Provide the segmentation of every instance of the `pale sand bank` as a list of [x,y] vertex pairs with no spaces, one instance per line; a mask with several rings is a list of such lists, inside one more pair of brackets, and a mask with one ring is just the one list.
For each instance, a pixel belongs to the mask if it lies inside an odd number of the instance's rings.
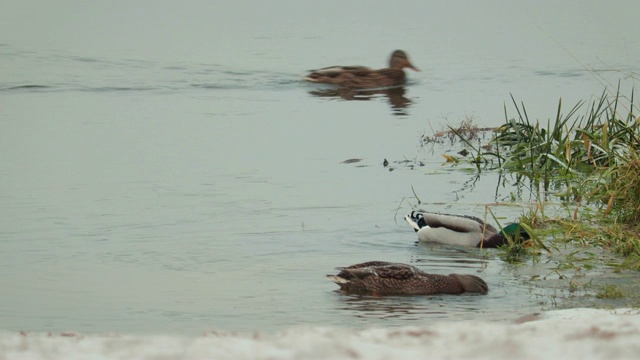
[[211,332],[198,337],[111,335],[87,335],[72,333],[55,334],[0,332],[0,359],[225,359],[479,359],[640,359],[640,309],[618,309],[614,311],[586,309],[572,309],[548,312],[511,322],[459,321],[390,328],[373,328],[361,330],[325,327],[294,327],[274,333],[237,334],[222,332]]

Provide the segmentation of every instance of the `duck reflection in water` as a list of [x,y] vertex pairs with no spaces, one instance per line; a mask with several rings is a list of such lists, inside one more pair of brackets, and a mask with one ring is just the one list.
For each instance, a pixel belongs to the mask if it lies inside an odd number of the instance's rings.
[[464,319],[468,320],[477,319],[477,314],[486,311],[483,307],[483,303],[479,303],[475,297],[468,296],[443,298],[448,295],[438,295],[430,297],[407,297],[399,296],[381,297],[369,295],[340,293],[335,302],[335,310],[351,319],[356,318],[364,320],[367,324],[376,319],[385,319],[385,326],[399,324],[406,325],[409,320],[424,323],[425,319],[432,321],[439,319]]
[[412,102],[410,99],[405,96],[406,90],[404,86],[390,88],[369,90],[362,90],[339,88],[331,88],[314,90],[309,92],[309,94],[318,97],[331,98],[352,101],[367,101],[385,96],[389,104],[394,115],[403,116],[408,115],[407,109],[409,108]]

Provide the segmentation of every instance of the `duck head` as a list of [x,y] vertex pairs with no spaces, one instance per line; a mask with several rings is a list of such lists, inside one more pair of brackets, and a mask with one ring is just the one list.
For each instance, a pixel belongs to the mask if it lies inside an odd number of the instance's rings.
[[518,223],[511,223],[504,227],[498,234],[504,238],[509,237],[515,240],[517,240],[521,242],[527,240],[531,238],[530,234]]
[[407,55],[404,51],[400,50],[395,50],[392,54],[389,61],[389,67],[395,69],[400,69],[409,68],[415,71],[421,71],[415,67],[409,60]]

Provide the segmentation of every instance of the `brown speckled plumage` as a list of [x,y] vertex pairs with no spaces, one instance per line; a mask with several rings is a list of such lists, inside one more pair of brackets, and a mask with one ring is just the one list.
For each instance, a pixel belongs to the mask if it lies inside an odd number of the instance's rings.
[[418,71],[410,62],[405,52],[401,50],[397,50],[392,53],[389,62],[389,67],[377,70],[375,70],[362,66],[335,66],[311,71],[304,79],[308,81],[322,83],[333,84],[343,88],[356,89],[378,88],[383,87],[396,86],[404,84],[406,79],[406,75],[403,69],[408,68]]
[[333,281],[340,286],[340,290],[347,292],[381,295],[423,295],[446,294],[461,294],[465,292],[485,294],[488,292],[488,286],[481,278],[471,275],[449,274],[451,275],[428,274],[413,266],[405,264],[380,261],[371,261],[337,269],[342,270],[336,275],[327,275],[327,278]]

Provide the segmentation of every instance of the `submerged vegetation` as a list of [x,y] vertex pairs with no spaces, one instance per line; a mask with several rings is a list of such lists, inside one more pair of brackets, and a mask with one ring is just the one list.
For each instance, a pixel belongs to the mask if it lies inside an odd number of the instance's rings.
[[622,290],[618,286],[609,284],[610,285],[606,285],[602,286],[596,297],[602,299],[614,299],[623,298],[624,294]]

